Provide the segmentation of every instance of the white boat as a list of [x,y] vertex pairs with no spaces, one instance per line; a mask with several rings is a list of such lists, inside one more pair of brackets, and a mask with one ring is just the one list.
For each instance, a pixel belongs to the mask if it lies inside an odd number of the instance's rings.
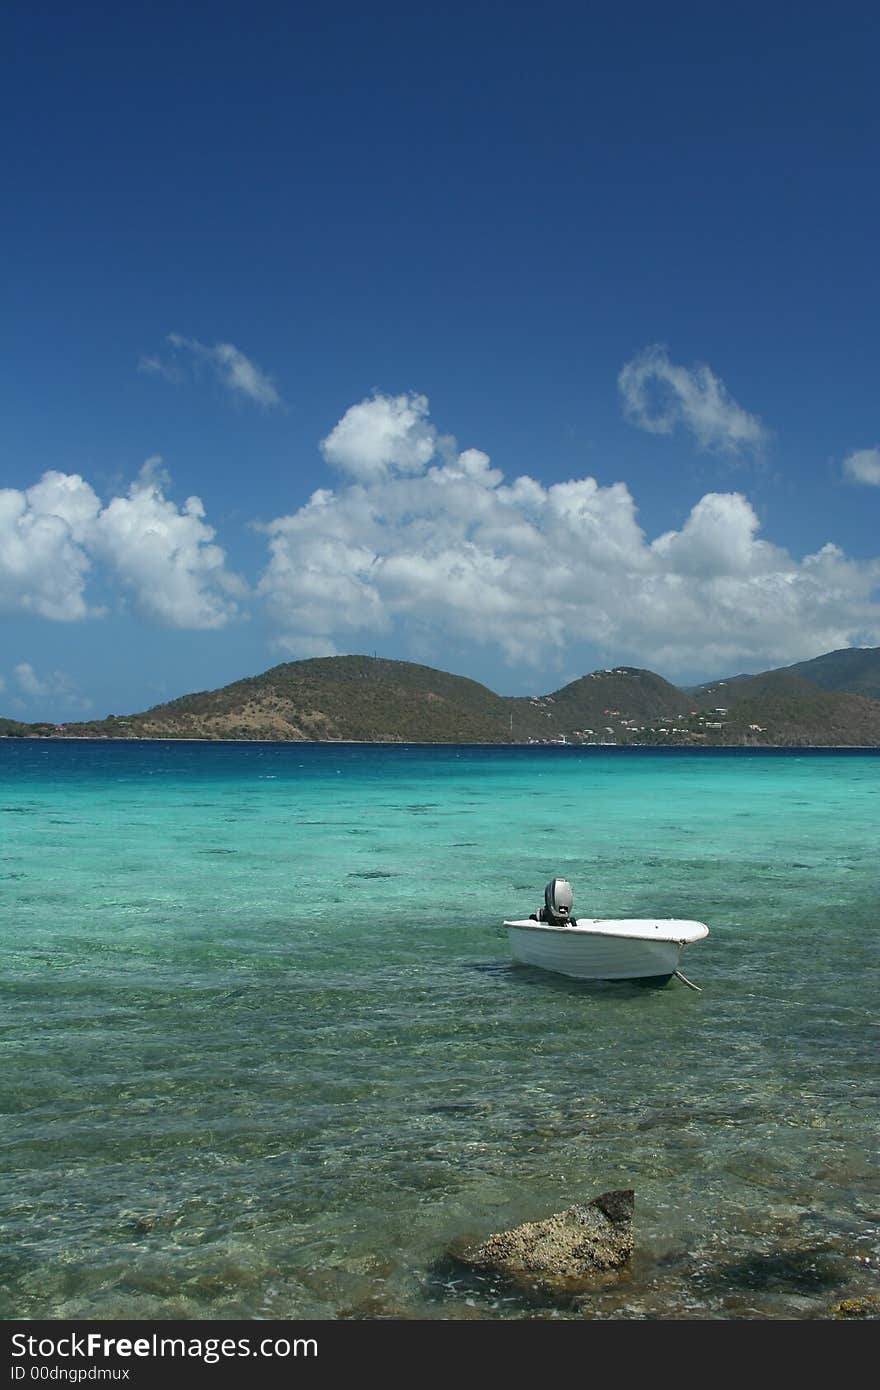
[[528,919],[505,921],[513,957],[519,962],[579,979],[614,980],[631,979],[664,982],[676,974],[685,984],[690,984],[678,970],[681,956],[686,947],[706,937],[710,929],[702,922],[678,919],[576,919],[571,916],[572,890],[567,880],[555,878],[545,887],[545,908]]
[[516,961],[580,979],[668,979],[678,971],[681,955],[685,947],[708,936],[708,927],[700,922],[677,919],[579,919],[575,923],[559,926],[533,920],[506,921],[512,954]]

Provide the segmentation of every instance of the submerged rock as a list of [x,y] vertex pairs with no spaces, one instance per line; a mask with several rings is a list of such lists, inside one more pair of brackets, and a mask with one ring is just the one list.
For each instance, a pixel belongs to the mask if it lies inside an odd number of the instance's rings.
[[833,1306],[830,1312],[830,1316],[836,1319],[880,1319],[880,1294],[868,1294],[863,1296],[844,1299]]
[[574,1290],[597,1273],[617,1269],[628,1261],[633,1249],[634,1191],[622,1190],[602,1194],[585,1205],[578,1204],[538,1222],[527,1223],[507,1231],[491,1235],[481,1244],[454,1251],[454,1258],[472,1270],[500,1275],[520,1286],[556,1290]]

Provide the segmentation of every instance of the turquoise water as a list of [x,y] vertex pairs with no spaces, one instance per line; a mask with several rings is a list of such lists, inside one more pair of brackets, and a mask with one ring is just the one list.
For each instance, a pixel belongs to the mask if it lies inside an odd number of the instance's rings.
[[[880,1213],[876,1168],[880,755],[857,752],[733,752],[33,741],[0,740],[0,1112],[0,1315],[6,1318],[613,1317],[758,1318],[823,1316],[836,1299],[877,1290]],[[626,1185],[636,1190],[636,1252],[631,1266],[575,1306],[531,1305],[498,1287],[466,1283],[443,1258],[448,1246]],[[694,917],[711,928],[682,964],[704,991],[574,982],[511,964],[501,919],[534,911],[552,874],[570,877],[581,915]]]

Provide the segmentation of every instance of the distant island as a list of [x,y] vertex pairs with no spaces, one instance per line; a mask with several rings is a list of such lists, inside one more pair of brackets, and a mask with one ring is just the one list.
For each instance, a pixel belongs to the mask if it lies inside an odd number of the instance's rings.
[[688,688],[677,687],[652,671],[623,666],[594,671],[546,695],[503,697],[477,682],[422,665],[365,656],[340,656],[285,663],[217,690],[186,695],[142,712],[62,725],[0,719],[0,736],[90,738],[481,743],[680,746],[880,746],[880,648],[843,649],[796,665],[752,675],[739,675]]
[[360,656],[342,656],[285,663],[213,691],[189,694],[139,713],[61,725],[0,719],[0,733],[9,736],[308,741],[422,742],[714,746],[880,746],[880,648],[840,650],[806,662],[753,675],[739,675],[688,688],[677,687],[652,671],[623,666],[594,671],[549,694],[507,698],[472,680],[413,663]]

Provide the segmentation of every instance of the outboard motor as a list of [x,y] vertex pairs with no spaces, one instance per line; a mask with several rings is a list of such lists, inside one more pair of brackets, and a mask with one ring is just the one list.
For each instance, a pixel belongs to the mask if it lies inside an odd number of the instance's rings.
[[545,906],[541,915],[543,920],[554,925],[567,925],[575,920],[571,916],[573,897],[571,884],[563,878],[554,878],[546,885],[544,895]]

